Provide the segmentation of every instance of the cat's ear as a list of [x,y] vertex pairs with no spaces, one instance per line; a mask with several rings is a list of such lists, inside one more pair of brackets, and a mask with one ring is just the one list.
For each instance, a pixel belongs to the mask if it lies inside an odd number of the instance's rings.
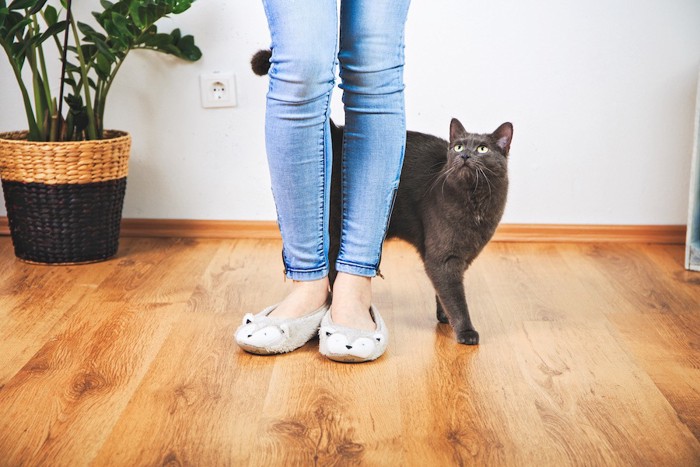
[[451,142],[456,140],[465,138],[468,134],[461,123],[456,118],[452,118],[450,126],[450,140]]
[[508,155],[513,135],[513,126],[510,122],[506,122],[499,126],[492,134],[492,136],[495,140],[497,145],[504,151],[505,155]]

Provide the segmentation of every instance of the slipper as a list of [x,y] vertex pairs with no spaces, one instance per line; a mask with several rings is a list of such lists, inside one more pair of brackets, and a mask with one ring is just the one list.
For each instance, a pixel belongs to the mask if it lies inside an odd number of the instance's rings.
[[277,318],[268,316],[278,305],[272,305],[254,315],[250,313],[245,314],[242,323],[235,333],[235,339],[238,345],[244,350],[251,353],[261,355],[277,354],[290,352],[304,345],[315,335],[319,328],[321,320],[330,307],[330,298],[323,306],[304,316],[297,318]]
[[385,352],[388,342],[388,332],[384,321],[375,307],[370,305],[370,314],[376,325],[376,329],[372,331],[361,330],[338,325],[332,322],[330,308],[323,318],[319,332],[320,344],[319,350],[321,354],[332,360],[340,362],[365,362],[375,360]]

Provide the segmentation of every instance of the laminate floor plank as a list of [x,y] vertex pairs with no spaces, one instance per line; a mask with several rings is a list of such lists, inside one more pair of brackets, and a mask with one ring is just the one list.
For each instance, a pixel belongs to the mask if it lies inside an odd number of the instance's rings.
[[[245,310],[256,309],[271,295],[268,263],[259,259],[279,257],[279,246],[274,243],[253,240],[207,242],[207,250],[214,254],[199,274],[189,267],[177,267],[178,274],[167,279],[171,290],[178,290],[184,282],[191,288],[189,298],[180,297],[181,306],[174,319],[172,330],[135,396],[96,459],[94,464],[139,465],[171,464],[188,465],[245,465],[254,451],[255,432],[275,357],[268,359],[269,365],[261,365],[264,361],[242,352],[232,340],[233,333],[240,322]],[[166,280],[163,275],[151,275],[148,280],[154,280],[152,287]],[[148,283],[139,287],[147,291]],[[282,284],[278,274],[276,284]]]
[[[700,334],[700,297],[696,297],[700,288],[694,281],[698,273],[687,273],[677,258],[668,255],[669,247],[647,246],[642,248],[626,247],[630,252],[624,262],[619,255],[621,248],[606,252],[601,251],[600,247],[589,246],[584,249],[585,254],[572,255],[577,271],[588,277],[592,277],[596,269],[604,279],[595,284],[596,291],[605,303],[615,303],[614,307],[605,308],[608,318],[619,332],[620,340],[635,358],[637,362],[648,374],[676,411],[679,417],[694,434],[696,438],[700,435],[700,379]],[[657,274],[660,266],[667,268],[668,274]],[[629,270],[644,270],[644,272],[631,274]],[[674,251],[682,257],[682,251],[676,247]]]
[[131,247],[136,241],[122,241],[122,246],[116,258],[109,261],[85,265],[61,266],[43,266],[28,264],[13,258],[6,271],[7,275],[0,285],[2,292],[0,300],[0,386],[8,381],[51,336],[53,329],[65,316],[74,305],[87,298],[115,269],[120,257],[131,254]]
[[[606,305],[595,290],[584,285],[573,275],[562,274],[563,255],[578,247],[567,245],[511,245],[493,244],[493,250],[502,250],[506,258],[517,258],[520,267],[499,269],[498,264],[486,265],[490,271],[489,280],[504,280],[510,284],[516,284],[521,293],[502,296],[498,306],[510,316],[515,315],[520,323],[512,327],[511,344],[518,350],[516,354],[524,377],[536,392],[532,398],[549,432],[557,437],[549,439],[547,445],[558,446],[571,462],[587,452],[600,455],[596,463],[632,463],[654,458],[658,453],[656,449],[647,452],[642,447],[632,454],[623,448],[638,441],[643,446],[655,443],[656,435],[634,428],[655,423],[668,437],[669,450],[660,454],[657,459],[673,459],[681,463],[695,459],[700,453],[698,442],[678,419],[673,409],[648,376],[618,341],[619,336],[605,314]],[[606,418],[612,407],[605,407],[604,401],[614,401],[619,416],[630,421],[629,432],[610,432]],[[520,308],[522,295],[539,298],[534,307]],[[640,409],[640,401],[658,410],[653,413],[647,408]],[[580,430],[581,426],[591,428],[585,436]],[[626,388],[636,387],[632,398]],[[578,450],[569,440],[579,441]],[[494,256],[486,256],[483,261],[489,261]],[[581,419],[588,420],[587,424],[580,425]],[[547,451],[538,446],[537,452]],[[519,272],[527,271],[527,277]],[[597,450],[588,449],[597,445]],[[550,426],[553,421],[558,425]]]
[[111,431],[165,337],[168,326],[168,310],[150,310],[148,314],[142,313],[142,307],[129,307],[124,304],[85,302],[65,325],[62,332],[51,338],[16,375],[0,390],[0,450],[4,465],[88,465]]
[[138,389],[95,459],[93,465],[245,465],[251,452],[253,432],[258,422],[257,413],[262,406],[261,391],[268,386],[270,369],[249,357],[247,362],[236,358],[238,350],[231,338],[232,321],[223,315],[188,312],[182,304],[174,319],[171,331]]
[[255,312],[283,298],[293,284],[282,280],[279,240],[127,239],[115,260],[75,268],[30,266],[14,260],[6,238],[0,238],[0,263],[7,267],[0,279],[0,453],[0,465],[555,465],[700,465],[699,275],[682,270],[682,246],[603,244],[490,244],[464,277],[473,321],[481,336],[480,346],[457,345],[449,326],[436,322],[434,292],[414,249],[401,241],[388,241],[384,248],[381,279],[373,281],[373,300],[390,328],[390,342],[386,354],[376,362],[358,365],[334,363],[319,355],[317,338],[292,354],[264,357],[248,355],[231,338],[245,312]]

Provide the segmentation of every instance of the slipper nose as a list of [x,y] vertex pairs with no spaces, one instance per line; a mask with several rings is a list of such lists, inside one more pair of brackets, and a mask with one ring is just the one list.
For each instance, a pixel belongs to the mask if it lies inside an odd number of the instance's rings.
[[352,349],[352,347],[353,346],[349,345],[344,346],[348,349]]

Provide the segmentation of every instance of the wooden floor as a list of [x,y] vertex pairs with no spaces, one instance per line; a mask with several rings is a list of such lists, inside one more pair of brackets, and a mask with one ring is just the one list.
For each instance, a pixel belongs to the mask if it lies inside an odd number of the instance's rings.
[[682,270],[682,246],[492,243],[465,276],[473,319],[483,341],[477,348],[456,345],[449,328],[435,322],[433,292],[415,252],[403,242],[388,242],[381,267],[386,279],[374,281],[375,302],[390,328],[391,340],[386,354],[375,363],[352,365],[330,362],[317,353],[317,340],[285,356],[255,357],[240,351],[231,338],[245,311],[254,312],[282,297],[290,283],[282,280],[278,240],[124,239],[117,259],[92,265],[65,267],[32,266],[15,260],[9,238],[0,236],[0,465],[120,465],[407,465],[700,465],[700,274]]

